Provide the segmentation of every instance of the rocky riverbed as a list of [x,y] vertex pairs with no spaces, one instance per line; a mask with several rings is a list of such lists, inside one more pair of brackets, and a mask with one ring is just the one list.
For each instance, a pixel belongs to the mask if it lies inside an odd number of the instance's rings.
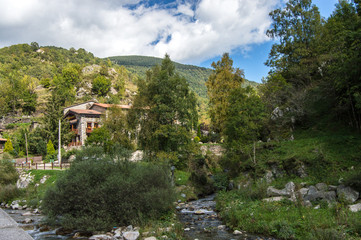
[[240,230],[231,231],[223,224],[215,210],[216,203],[214,199],[216,195],[212,195],[195,201],[193,201],[186,203],[179,203],[177,207],[179,219],[185,226],[184,230],[184,234],[187,239],[211,240],[230,240],[234,239],[251,240],[264,240],[268,239],[269,240],[274,239],[272,238],[254,236]]

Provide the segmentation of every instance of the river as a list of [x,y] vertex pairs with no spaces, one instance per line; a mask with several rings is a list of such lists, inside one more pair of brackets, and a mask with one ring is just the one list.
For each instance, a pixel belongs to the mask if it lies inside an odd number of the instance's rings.
[[[195,240],[193,239],[203,240],[276,240],[273,238],[256,236],[248,234],[240,230],[237,235],[232,233],[222,222],[219,218],[215,208],[216,203],[214,199],[216,195],[212,195],[204,198],[186,203],[182,203],[177,206],[177,212],[179,219],[184,225],[184,237],[188,240]],[[60,240],[73,239],[74,232],[64,236],[56,234],[56,230],[46,229],[39,229],[39,223],[41,226],[41,220],[43,216],[39,214],[33,214],[29,216],[24,216],[23,214],[27,215],[28,211],[24,210],[16,210],[4,209],[14,220],[36,240]],[[25,224],[26,217],[32,219],[32,223]],[[77,238],[80,239],[89,239],[87,238]]]

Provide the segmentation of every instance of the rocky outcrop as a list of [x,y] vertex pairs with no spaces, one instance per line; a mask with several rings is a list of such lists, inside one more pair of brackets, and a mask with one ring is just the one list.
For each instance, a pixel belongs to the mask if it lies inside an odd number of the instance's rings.
[[34,177],[30,172],[28,173],[24,171],[20,171],[19,174],[19,178],[16,185],[19,189],[27,188],[30,183],[34,181]]
[[[297,198],[301,200],[304,206],[312,207],[312,202],[317,201],[325,201],[329,204],[333,204],[337,201],[341,201],[351,203],[353,203],[357,201],[359,197],[359,193],[351,188],[343,185],[336,186],[330,185],[323,183],[318,183],[314,186],[312,185],[308,187],[303,187],[296,191],[295,190],[295,184],[292,182],[290,182],[285,185],[285,188],[280,190],[271,186],[267,187],[267,195],[271,197],[263,199],[265,202],[280,201],[288,197],[292,201],[296,201]],[[351,211],[361,211],[361,203],[349,206]]]

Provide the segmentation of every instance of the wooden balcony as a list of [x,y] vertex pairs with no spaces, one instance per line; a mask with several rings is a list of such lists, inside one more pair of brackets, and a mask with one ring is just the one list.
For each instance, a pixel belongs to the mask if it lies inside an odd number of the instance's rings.
[[82,145],[81,142],[72,142],[68,144],[69,148],[71,146],[81,146]]
[[86,133],[92,133],[93,129],[91,128],[87,128],[86,131]]

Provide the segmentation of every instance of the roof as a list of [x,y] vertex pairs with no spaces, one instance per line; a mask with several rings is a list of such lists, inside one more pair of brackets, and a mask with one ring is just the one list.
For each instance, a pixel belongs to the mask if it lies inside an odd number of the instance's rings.
[[66,107],[62,108],[65,110],[65,109],[74,107],[80,105],[88,103],[94,103],[97,101],[93,100],[89,100],[91,101],[87,101],[85,102],[79,103]]
[[0,137],[0,141],[7,141],[7,139],[1,138]]
[[100,115],[103,113],[94,110],[90,110],[78,109],[70,109],[69,112],[72,112],[77,114],[90,115]]
[[129,105],[124,105],[110,104],[98,103],[94,103],[93,106],[97,106],[105,108],[116,107],[124,109],[129,109],[132,107]]

